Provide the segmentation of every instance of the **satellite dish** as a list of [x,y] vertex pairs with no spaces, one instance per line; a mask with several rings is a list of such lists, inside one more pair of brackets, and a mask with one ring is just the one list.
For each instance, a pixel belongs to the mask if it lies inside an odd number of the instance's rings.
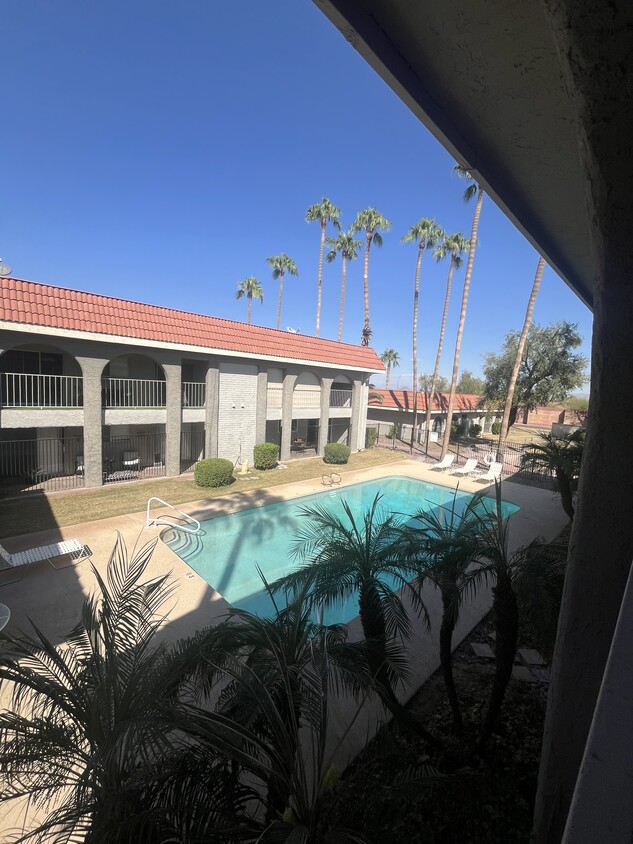
[[0,276],[8,276],[12,273],[12,269],[8,264],[4,263],[2,259],[0,257]]

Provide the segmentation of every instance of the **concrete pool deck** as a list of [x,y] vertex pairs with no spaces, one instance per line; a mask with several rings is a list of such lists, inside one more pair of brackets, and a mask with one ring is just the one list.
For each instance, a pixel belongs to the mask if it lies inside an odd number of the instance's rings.
[[[62,569],[54,569],[47,563],[37,563],[19,569],[0,572],[0,600],[11,608],[11,619],[4,632],[12,636],[30,628],[29,617],[49,636],[60,643],[78,620],[84,598],[96,590],[92,565],[104,575],[118,530],[126,541],[129,550],[158,536],[160,529],[145,527],[145,511],[29,535],[3,542],[10,553],[75,537],[90,546],[93,558]],[[223,618],[229,605],[159,538],[145,577],[149,579],[169,573],[178,586],[169,618],[161,633],[168,639],[183,637]],[[521,507],[510,518],[510,551],[540,536],[553,540],[568,522],[558,499],[552,492],[506,481],[502,485],[502,498]],[[353,701],[340,697],[331,701],[328,740],[330,763],[342,769],[362,749],[381,723],[386,720],[384,711],[378,700],[367,701],[358,717],[354,720],[357,707]],[[320,478],[180,505],[179,509],[200,520],[324,491]],[[407,701],[439,666],[438,630],[441,617],[441,602],[438,592],[425,587],[424,598],[431,618],[432,632],[427,634],[417,623],[409,646],[411,681],[400,696]],[[439,484],[469,492],[483,489],[493,493],[495,487],[432,470],[428,464],[408,460],[344,474],[341,489],[358,482],[401,476]],[[489,590],[481,590],[473,601],[464,603],[454,638],[456,647],[490,608],[491,598]],[[0,829],[19,828],[24,822],[20,815],[20,801],[0,807]],[[357,617],[348,625],[351,640],[361,638],[360,622]],[[0,706],[8,706],[9,689],[4,688],[0,697]],[[12,576],[20,577],[17,581],[7,582]]]

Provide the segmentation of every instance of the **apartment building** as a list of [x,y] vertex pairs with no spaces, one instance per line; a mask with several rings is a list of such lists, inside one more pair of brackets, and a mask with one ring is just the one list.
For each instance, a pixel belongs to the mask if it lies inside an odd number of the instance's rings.
[[51,490],[86,487],[150,477],[173,476],[190,471],[202,457],[221,456],[238,464],[252,460],[254,444],[266,441],[278,443],[282,461],[305,454],[322,455],[326,442],[344,442],[354,451],[364,448],[369,378],[384,368],[373,349],[12,278],[0,278],[0,489],[3,495],[38,489]]

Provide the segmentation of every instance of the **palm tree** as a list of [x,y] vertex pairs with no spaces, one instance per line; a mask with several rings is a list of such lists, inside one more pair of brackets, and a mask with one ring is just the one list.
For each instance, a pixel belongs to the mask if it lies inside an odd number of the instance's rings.
[[391,369],[399,367],[399,354],[393,348],[388,348],[383,353],[380,358],[383,363],[386,367],[386,380],[385,387],[388,391],[389,387]]
[[329,264],[335,260],[337,253],[340,252],[342,260],[342,271],[341,294],[338,333],[337,341],[341,342],[342,337],[345,300],[347,265],[347,261],[355,260],[358,255],[358,250],[362,244],[360,241],[356,240],[351,232],[345,233],[340,232],[337,238],[326,238],[326,242],[333,248],[326,254],[326,260]]
[[521,463],[522,468],[538,468],[547,470],[554,473],[563,508],[571,521],[574,517],[573,497],[579,473],[584,447],[584,432],[578,432],[562,437],[556,437],[552,434],[541,434],[538,442],[534,442],[525,447]]
[[415,611],[422,616],[427,627],[429,623],[427,613],[418,591],[409,583],[417,572],[417,564],[403,555],[402,529],[407,517],[384,513],[379,506],[379,494],[358,522],[346,500],[340,501],[345,516],[341,518],[324,505],[305,506],[299,510],[304,519],[294,542],[293,555],[304,563],[300,568],[273,584],[273,588],[298,589],[308,581],[312,584],[312,600],[316,605],[325,607],[341,602],[358,592],[360,622],[364,633],[368,665],[383,703],[401,723],[436,744],[437,740],[415,721],[397,699],[394,686],[408,676],[402,645],[411,635],[410,620],[398,591],[402,590],[409,598]]
[[427,218],[421,218],[400,241],[405,242],[415,242],[418,246],[414,285],[413,321],[412,338],[413,366],[413,418],[410,447],[412,453],[414,444],[417,426],[417,400],[418,396],[417,351],[419,280],[422,258],[424,249],[434,247],[436,242],[444,237],[445,233],[434,220]]
[[323,260],[327,223],[332,222],[336,228],[340,230],[340,209],[333,204],[329,199],[323,197],[321,202],[310,206],[307,210],[305,219],[308,223],[316,221],[320,223],[321,231],[318,270],[318,282],[317,303],[315,336],[319,338],[322,289],[322,280]]
[[247,298],[247,323],[251,324],[252,300],[257,299],[263,304],[263,290],[259,281],[253,277],[247,277],[241,282],[237,284],[236,299]]
[[495,503],[481,516],[481,538],[484,545],[480,564],[467,576],[466,589],[477,589],[484,583],[493,582],[493,614],[495,626],[495,672],[488,705],[480,730],[478,749],[483,750],[495,727],[500,714],[506,690],[511,676],[516,652],[520,616],[522,612],[541,627],[556,625],[565,555],[563,547],[547,545],[539,538],[509,553],[509,526],[501,498],[501,484],[496,482]]
[[[5,646],[0,657],[0,678],[13,688],[13,704],[0,715],[0,800],[28,797],[45,817],[27,836],[42,841],[158,841],[180,811],[171,798],[169,809],[158,797],[158,778],[175,762],[173,752],[179,745],[180,726],[172,723],[165,710],[179,699],[183,665],[194,663],[192,653],[157,642],[156,632],[164,620],[164,605],[174,593],[165,576],[141,583],[157,540],[147,543],[130,562],[120,534],[108,564],[107,584],[94,569],[99,595],[85,599],[81,620],[60,646],[53,643],[33,624],[33,633],[3,638]],[[238,782],[236,791],[227,791],[222,800],[228,812],[214,813],[214,807],[208,802],[207,820],[220,824],[219,814],[234,825],[244,793]],[[212,777],[216,787],[224,775],[207,756],[202,790],[209,801]],[[145,835],[136,834],[143,826]]]
[[464,201],[468,202],[476,195],[477,201],[473,218],[461,307],[456,342],[451,383],[447,409],[446,425],[442,444],[441,457],[445,456],[449,447],[453,409],[457,383],[462,339],[467,309],[469,292],[476,248],[479,219],[484,196],[483,188],[476,183],[470,173],[462,166],[456,165],[454,170],[460,177],[465,178],[470,182],[464,192]]
[[281,310],[283,290],[284,279],[286,271],[293,276],[298,277],[299,274],[295,263],[286,253],[282,253],[278,256],[270,256],[266,260],[272,268],[272,273],[273,279],[280,279],[278,302],[276,328],[279,329],[281,321]]
[[452,636],[458,621],[468,570],[481,552],[484,545],[481,539],[482,528],[481,513],[483,492],[469,498],[464,507],[465,496],[456,489],[450,507],[445,506],[418,512],[405,540],[413,545],[407,553],[411,556],[420,555],[425,564],[418,579],[420,589],[428,581],[441,593],[443,612],[439,636],[441,665],[453,720],[453,729],[460,737],[463,733],[463,722],[453,674],[452,651]]
[[520,336],[515,359],[507,391],[500,431],[497,457],[497,461],[503,461],[503,450],[507,437],[516,384],[527,338],[532,319],[535,303],[540,286],[545,265],[544,257],[539,257],[535,276],[526,312],[523,326]]
[[431,381],[425,416],[426,448],[426,454],[428,455],[430,437],[431,417],[432,405],[435,394],[438,378],[445,331],[452,286],[453,271],[460,267],[463,261],[461,256],[468,248],[468,242],[460,232],[443,238],[433,254],[438,262],[450,255],[450,260],[440,332],[434,370]]
[[374,208],[368,208],[358,213],[356,219],[350,228],[350,232],[356,233],[361,231],[365,231],[365,248],[363,278],[364,288],[364,315],[363,338],[368,340],[371,334],[370,321],[368,277],[369,255],[372,243],[381,248],[383,242],[379,230],[388,230],[392,227],[390,222]]

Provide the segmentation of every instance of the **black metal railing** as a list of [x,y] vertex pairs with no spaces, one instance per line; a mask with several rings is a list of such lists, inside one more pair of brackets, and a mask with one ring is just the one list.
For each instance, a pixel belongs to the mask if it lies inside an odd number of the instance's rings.
[[205,443],[204,440],[204,429],[196,429],[188,431],[181,431],[181,473],[188,473],[193,472],[196,464],[204,458]]
[[164,477],[166,473],[165,464],[165,434],[161,432],[154,432],[136,435],[114,435],[103,438],[102,451],[103,466],[102,471],[104,484],[108,484],[147,478]]
[[0,442],[0,496],[5,497],[33,492],[49,492],[80,488],[84,486],[83,469],[83,438],[62,436],[55,438],[46,438],[4,441]]

